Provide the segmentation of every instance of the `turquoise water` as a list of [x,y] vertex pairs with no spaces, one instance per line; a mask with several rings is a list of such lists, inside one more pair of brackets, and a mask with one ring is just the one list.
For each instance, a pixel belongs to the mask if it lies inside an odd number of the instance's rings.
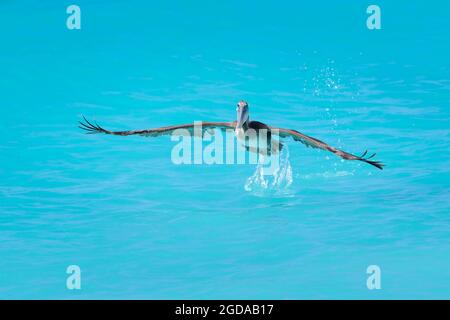
[[[0,102],[2,113],[0,124],[0,298],[144,298],[163,299],[250,298],[287,299],[320,298],[450,298],[450,220],[449,197],[450,134],[449,1],[372,1],[381,7],[382,30],[366,29],[366,1],[261,2],[221,1],[76,1],[82,12],[81,30],[67,30],[65,1],[0,2]],[[255,165],[173,165],[170,156],[174,144],[169,137],[150,138],[85,135],[76,125],[83,115],[115,130],[144,128],[199,121],[230,121],[235,119],[235,104],[242,98],[250,103],[251,118],[273,125],[296,129],[350,152],[372,151],[388,166],[382,171],[364,164],[342,161],[333,155],[290,141],[288,147],[292,182],[265,188],[244,188],[255,172]],[[66,289],[66,267],[77,264],[82,270],[81,290]],[[366,267],[376,264],[381,268],[381,290],[368,290]]]

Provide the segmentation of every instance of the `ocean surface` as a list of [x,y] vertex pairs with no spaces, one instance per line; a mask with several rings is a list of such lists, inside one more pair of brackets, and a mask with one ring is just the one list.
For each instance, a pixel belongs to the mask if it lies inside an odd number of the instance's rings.
[[[81,11],[81,30],[69,30],[66,25],[68,1],[0,1],[0,299],[117,299],[316,299],[439,299],[450,298],[450,73],[449,58],[450,2],[446,1],[272,1],[125,1],[75,0]],[[342,160],[334,155],[287,139],[281,172],[275,177],[259,177],[257,165],[175,165],[170,158],[175,142],[168,137],[87,135],[77,126],[83,115],[112,130],[140,129],[198,121],[234,121],[239,99],[249,101],[251,118],[275,126],[295,129],[356,155],[368,150],[387,166],[382,171],[363,163]],[[369,30],[366,25],[368,4],[377,4],[381,9],[381,30]],[[66,285],[68,265],[78,265],[81,270],[81,290],[69,290]],[[381,271],[381,289],[368,290],[366,267],[377,264]]]

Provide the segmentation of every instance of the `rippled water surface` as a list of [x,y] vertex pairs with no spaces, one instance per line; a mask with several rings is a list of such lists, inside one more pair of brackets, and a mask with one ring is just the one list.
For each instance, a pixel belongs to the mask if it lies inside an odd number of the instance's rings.
[[[81,1],[82,30],[66,30],[66,5],[55,1],[31,1],[25,6],[17,1],[0,2],[0,107],[0,298],[375,298],[450,298],[450,136],[449,3],[445,1],[376,1],[382,10],[382,30],[369,31],[366,27],[366,1],[312,2],[257,2],[219,1],[207,2]],[[252,118],[275,126],[293,128],[357,155],[368,149],[387,165],[383,171],[361,163],[342,161],[333,155],[289,140],[281,180],[262,185],[257,165],[173,165],[170,156],[174,143],[168,136],[156,138],[85,135],[76,125],[83,115],[115,130],[146,128],[182,123],[234,120],[237,100],[248,100]],[[66,267],[75,263],[82,269],[82,290],[66,290]],[[368,290],[366,268],[374,263],[382,269],[382,290]]]

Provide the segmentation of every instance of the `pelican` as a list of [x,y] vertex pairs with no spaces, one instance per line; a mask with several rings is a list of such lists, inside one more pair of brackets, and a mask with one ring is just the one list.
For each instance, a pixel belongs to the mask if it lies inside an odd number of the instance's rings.
[[[202,130],[220,129],[223,130],[234,130],[235,134],[238,139],[242,140],[248,130],[252,129],[256,131],[265,130],[267,133],[267,140],[270,141],[272,133],[277,135],[281,138],[286,138],[291,137],[296,141],[300,142],[309,147],[320,149],[328,151],[345,160],[354,160],[367,163],[379,169],[383,169],[384,164],[378,161],[371,160],[376,154],[368,156],[366,150],[360,157],[331,146],[324,142],[292,129],[279,128],[270,126],[258,121],[250,121],[249,112],[249,107],[246,101],[241,100],[237,105],[237,120],[230,122],[202,122]],[[151,129],[120,131],[112,131],[104,129],[95,122],[93,123],[89,121],[83,116],[84,122],[79,121],[79,128],[86,130],[88,134],[102,133],[106,134],[122,136],[136,135],[149,136],[155,136],[168,135],[179,129],[193,130],[195,124],[187,124],[168,126]],[[271,145],[274,151],[281,150],[282,146],[281,142],[277,144],[269,143],[269,148]],[[247,150],[251,151],[247,145]]]

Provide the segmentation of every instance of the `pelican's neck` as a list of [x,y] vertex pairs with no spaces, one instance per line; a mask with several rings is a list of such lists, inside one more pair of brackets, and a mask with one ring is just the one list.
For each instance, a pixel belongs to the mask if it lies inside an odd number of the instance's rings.
[[249,120],[247,119],[248,120],[241,125],[243,126],[240,126],[236,125],[235,132],[236,137],[239,139],[244,139],[245,137],[246,132],[248,129],[248,124]]
[[238,131],[247,131],[249,127],[248,122],[249,124],[249,122],[248,118],[242,125],[238,125],[238,122],[236,122],[236,125],[235,130]]

